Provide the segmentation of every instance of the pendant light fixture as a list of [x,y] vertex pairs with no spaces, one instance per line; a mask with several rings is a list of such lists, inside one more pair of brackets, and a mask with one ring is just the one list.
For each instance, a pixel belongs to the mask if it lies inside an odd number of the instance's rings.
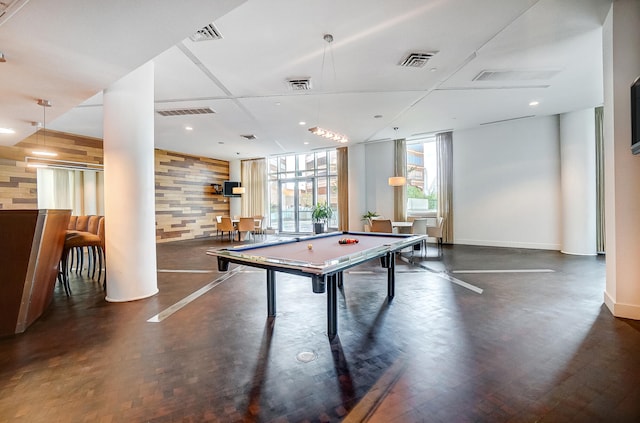
[[[319,136],[342,143],[348,142],[348,138],[344,135],[334,131],[330,130],[317,126],[307,129],[312,133]],[[326,52],[327,46],[331,48],[331,44],[335,38],[330,34],[324,34],[323,38],[326,43],[325,47],[323,51],[323,55],[321,71],[321,82],[323,85],[323,91],[324,89],[324,76]],[[333,58],[333,54],[331,49],[332,63],[334,78],[335,80],[335,62]],[[318,106],[318,122],[319,120],[320,110],[320,106]]]
[[[50,157],[56,157],[58,154],[54,152],[47,150],[46,145],[46,108],[51,106],[51,101],[43,99],[39,99],[37,103],[38,105],[42,106],[43,110],[43,120],[42,124],[43,142],[43,146],[41,150],[38,141],[38,150],[32,151],[32,154],[39,156]],[[38,133],[41,131],[39,129]]]

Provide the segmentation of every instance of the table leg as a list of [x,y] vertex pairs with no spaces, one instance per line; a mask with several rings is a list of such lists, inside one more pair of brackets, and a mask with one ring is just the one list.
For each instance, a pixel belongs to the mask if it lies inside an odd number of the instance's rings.
[[330,339],[334,338],[337,333],[337,274],[332,274],[327,276],[327,328],[328,336]]
[[276,315],[276,280],[275,271],[268,269],[267,272],[267,298],[268,316],[272,317]]
[[387,264],[388,266],[388,299],[389,301],[394,298],[395,294],[395,251],[388,254]]

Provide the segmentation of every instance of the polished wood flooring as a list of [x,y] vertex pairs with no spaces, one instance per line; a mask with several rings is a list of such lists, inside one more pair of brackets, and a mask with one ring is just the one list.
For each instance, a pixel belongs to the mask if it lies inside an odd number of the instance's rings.
[[[397,263],[396,298],[386,303],[386,272],[373,262],[349,270],[339,298],[338,336],[330,341],[326,335],[326,295],[312,293],[310,279],[277,274],[277,317],[266,318],[265,271],[244,268],[225,280],[217,270],[214,258],[205,255],[206,249],[229,243],[208,239],[160,244],[157,249],[159,295],[131,303],[107,303],[100,283],[84,276],[71,278],[72,297],[66,297],[61,286],[57,286],[53,303],[39,320],[22,335],[0,339],[0,422],[462,422],[640,422],[640,322],[614,318],[603,304],[604,257],[576,257],[550,251],[446,245],[441,255],[431,245],[428,259],[409,254]],[[158,323],[148,320],[200,289],[201,295]]]

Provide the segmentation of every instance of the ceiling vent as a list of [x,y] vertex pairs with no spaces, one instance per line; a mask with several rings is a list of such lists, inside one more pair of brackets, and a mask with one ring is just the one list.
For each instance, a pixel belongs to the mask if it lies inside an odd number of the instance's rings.
[[294,91],[304,91],[309,90],[312,88],[311,83],[311,81],[309,77],[306,77],[302,78],[290,78],[286,81],[290,89]]
[[409,67],[420,68],[424,67],[427,63],[437,52],[411,52],[404,57],[397,65],[404,67]]
[[532,118],[536,116],[534,115],[528,115],[526,116],[522,116],[518,117],[510,118],[488,122],[480,123],[480,125],[490,125],[507,122],[518,120]]
[[248,140],[255,140],[257,137],[255,135],[251,134],[244,134],[246,135],[242,135],[240,136]]
[[216,112],[212,109],[208,107],[204,108],[195,108],[175,109],[159,110],[156,112],[162,116],[173,116],[192,115],[209,114],[213,114]]
[[218,29],[211,23],[196,32],[196,33],[189,37],[192,41],[196,42],[203,41],[217,40],[222,38],[222,36]]
[[477,76],[472,79],[475,81],[517,81],[540,80],[546,80],[550,79],[559,73],[559,70],[482,70]]

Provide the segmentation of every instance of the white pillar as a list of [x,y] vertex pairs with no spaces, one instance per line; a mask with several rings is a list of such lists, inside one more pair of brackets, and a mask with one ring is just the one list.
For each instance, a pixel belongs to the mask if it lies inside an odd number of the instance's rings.
[[104,90],[104,146],[106,239],[107,289],[106,301],[121,302],[145,298],[158,293],[157,282],[155,228],[154,133],[154,66],[150,61]]
[[[229,165],[229,180],[235,182],[241,182],[241,162],[238,158],[237,160],[230,160]],[[233,197],[228,198],[230,205],[230,216],[243,216],[242,203],[241,198]]]
[[587,255],[596,255],[596,190],[595,129],[595,109],[586,110],[567,113],[560,115],[561,184],[562,218],[562,244],[561,251],[568,254]]
[[640,50],[637,45],[640,38],[640,3],[636,0],[617,0],[612,3],[611,10],[606,19],[603,28],[604,72],[604,101],[605,181],[606,257],[606,286],[604,296],[605,303],[614,316],[640,320],[640,254],[640,221],[638,213],[640,209],[640,191],[637,186],[640,179],[640,156],[631,155],[631,141],[630,85],[640,74]]

